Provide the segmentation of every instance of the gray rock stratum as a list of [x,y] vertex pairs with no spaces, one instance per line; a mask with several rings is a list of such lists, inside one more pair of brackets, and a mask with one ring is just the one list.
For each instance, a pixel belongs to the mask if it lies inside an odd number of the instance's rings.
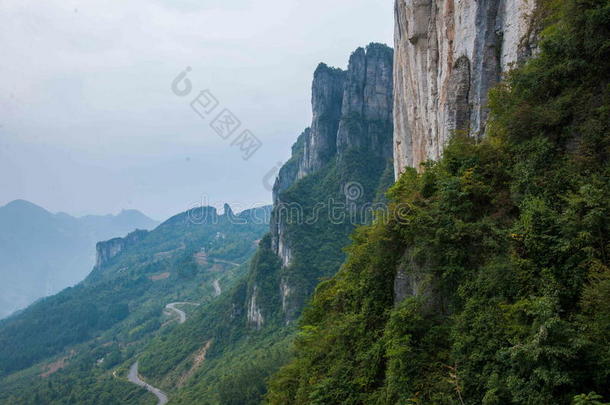
[[130,233],[125,237],[119,237],[111,239],[107,241],[98,242],[96,245],[96,262],[95,269],[99,270],[106,266],[110,261],[127,247],[135,245],[143,239],[149,232],[145,230],[137,230]]
[[[388,160],[392,158],[391,135],[392,124],[393,74],[393,50],[384,44],[371,43],[366,48],[359,48],[352,53],[346,71],[321,63],[315,71],[312,86],[312,125],[301,134],[292,149],[292,157],[281,169],[273,188],[273,196],[274,208],[282,203],[279,195],[298,180],[310,174],[314,173],[333,159],[341,159],[347,150],[364,150],[378,158]],[[280,219],[271,217],[272,250],[280,257],[284,266],[290,266],[292,255],[285,230],[285,225]]]
[[[333,275],[340,265],[333,260],[342,256],[342,251],[331,243],[346,238],[351,229],[347,219],[342,223],[329,223],[332,201],[345,201],[344,187],[350,183],[357,185],[359,204],[371,204],[378,190],[386,186],[387,173],[392,171],[393,49],[385,45],[373,43],[365,47],[356,49],[351,56],[346,70],[330,67],[322,62],[315,71],[312,86],[312,125],[303,131],[292,148],[292,157],[281,167],[273,187],[273,209],[270,224],[270,237],[262,239],[259,254],[253,261],[244,310],[249,327],[259,329],[280,315],[287,325],[295,320],[315,287],[316,280]],[[300,199],[315,189],[319,189],[314,199]],[[316,258],[305,265],[307,255],[315,256],[315,250],[323,252]],[[307,233],[320,235],[315,240],[304,237]],[[335,227],[333,232],[324,233],[325,227]],[[272,263],[271,256],[276,256],[280,261]],[[274,281],[268,282],[271,278],[270,272],[274,272]],[[320,216],[311,222],[312,214]],[[306,212],[310,221],[303,221]],[[336,248],[333,256],[329,251]]]
[[394,118],[394,156],[395,174],[397,178],[406,167],[419,167],[422,162],[431,159],[438,159],[449,136],[455,131],[463,131],[478,137],[484,135],[487,116],[486,104],[488,91],[512,65],[528,58],[535,50],[536,30],[533,25],[536,0],[395,0]]

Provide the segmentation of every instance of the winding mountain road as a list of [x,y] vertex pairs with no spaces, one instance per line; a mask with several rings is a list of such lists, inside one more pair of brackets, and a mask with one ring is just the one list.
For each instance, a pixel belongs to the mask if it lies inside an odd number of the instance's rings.
[[[135,361],[130,368],[128,376],[128,380],[132,383],[144,388],[156,396],[158,399],[157,405],[164,405],[168,403],[168,396],[164,392],[142,380],[138,372],[138,361]],[[199,303],[185,302],[173,302],[166,305],[165,308],[168,312],[172,312],[178,315],[178,320],[179,324],[183,324],[186,321],[187,317],[186,313],[182,310],[175,307],[178,305],[190,305],[199,306]],[[213,285],[216,295],[220,295],[222,291],[220,285],[219,280],[214,280]],[[217,261],[235,266],[239,266],[240,264],[222,260],[214,259]],[[112,373],[116,378],[116,371]]]
[[236,267],[241,266],[241,264],[221,259],[213,258],[210,259],[213,260],[215,262],[226,264],[228,264]]
[[[138,372],[138,361],[135,361],[130,368],[128,376],[128,381],[139,386],[144,388],[156,396],[158,399],[157,405],[164,405],[168,403],[168,396],[161,390],[143,381]],[[178,320],[179,324],[183,324],[186,321],[187,317],[186,313],[182,310],[175,307],[178,305],[191,305],[198,306],[201,304],[189,302],[173,302],[166,305],[165,308],[168,314],[172,312],[178,315]],[[215,291],[215,295],[220,295],[222,291],[220,285],[219,280],[213,280],[213,286]],[[215,261],[235,266],[240,266],[240,264],[219,259],[214,259]],[[116,378],[116,371],[112,373]]]
[[185,302],[175,302],[167,304],[165,308],[170,311],[172,311],[177,314],[179,318],[178,322],[181,324],[185,322],[186,320],[186,313],[182,310],[176,308],[176,305],[192,305],[197,306],[201,305],[197,303]]
[[[155,395],[158,399],[158,405],[164,405],[168,403],[168,397],[164,392],[142,380],[138,372],[138,361],[136,361],[130,368],[128,376],[128,380],[132,383],[144,388]],[[186,313],[175,306],[178,305],[193,305],[198,306],[201,304],[188,302],[174,302],[166,305],[166,309],[175,313],[178,315],[178,322],[181,324],[186,321]],[[117,375],[113,373],[113,375]]]
[[138,372],[138,362],[136,361],[131,367],[128,375],[128,379],[131,383],[135,384],[144,388],[155,395],[158,399],[158,405],[164,405],[168,403],[168,397],[164,392],[157,388],[152,386],[141,379]]

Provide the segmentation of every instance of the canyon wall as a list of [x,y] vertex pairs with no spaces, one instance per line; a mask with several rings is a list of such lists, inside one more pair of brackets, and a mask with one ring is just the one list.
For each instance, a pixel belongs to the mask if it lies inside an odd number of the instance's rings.
[[[349,235],[353,229],[349,224],[325,224],[329,207],[320,208],[320,220],[315,223],[289,223],[305,219],[302,213],[311,213],[315,205],[328,202],[331,197],[340,202],[346,198],[342,190],[346,184],[356,184],[361,195],[360,203],[372,202],[384,168],[392,169],[393,49],[383,44],[371,44],[364,48],[359,48],[352,53],[346,70],[330,67],[322,62],[315,71],[312,84],[312,125],[303,131],[292,148],[292,157],[280,169],[273,188],[273,210],[270,227],[269,253],[279,259],[277,274],[273,274],[275,291],[261,288],[263,281],[269,277],[269,266],[255,263],[252,268],[252,283],[248,288],[246,305],[248,325],[259,329],[275,312],[280,314],[287,324],[295,319],[320,278],[333,275],[338,269],[343,253],[341,248],[330,247],[329,238],[334,238],[333,242],[345,238],[347,245]],[[315,201],[298,198],[313,191]],[[312,260],[312,256],[318,256],[318,261]],[[315,234],[316,238],[308,239]]]
[[484,136],[487,116],[486,104],[488,91],[513,64],[522,62],[534,52],[536,31],[533,27],[536,0],[395,0],[394,116],[394,161],[396,178],[407,167],[419,168],[421,163],[430,159],[438,159],[447,140],[454,131],[461,131],[476,137]]
[[[312,125],[301,134],[293,146],[291,159],[281,168],[273,188],[273,202],[275,208],[282,203],[280,195],[296,181],[315,172],[336,159],[342,159],[348,150],[363,150],[372,155],[381,159],[392,159],[391,136],[392,127],[393,73],[393,50],[385,45],[372,43],[366,49],[360,48],[353,52],[350,58],[347,71],[330,67],[323,63],[318,66],[314,74],[312,86]],[[290,264],[292,256],[282,219],[275,215],[271,219],[272,248],[286,267]]]

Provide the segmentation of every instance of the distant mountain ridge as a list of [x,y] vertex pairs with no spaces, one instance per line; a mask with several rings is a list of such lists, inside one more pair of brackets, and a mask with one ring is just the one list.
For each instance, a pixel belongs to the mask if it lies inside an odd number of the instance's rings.
[[0,208],[0,276],[3,282],[0,288],[0,319],[17,310],[23,308],[40,298],[57,292],[84,279],[95,263],[95,248],[96,242],[118,236],[122,236],[137,229],[152,229],[159,223],[136,210],[124,210],[116,215],[90,215],[75,217],[62,212],[54,214],[35,204],[25,200],[15,200]]

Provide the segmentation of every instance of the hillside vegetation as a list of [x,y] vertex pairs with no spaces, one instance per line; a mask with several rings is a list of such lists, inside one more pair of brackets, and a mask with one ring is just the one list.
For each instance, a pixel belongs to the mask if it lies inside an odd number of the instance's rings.
[[247,270],[247,262],[256,249],[259,239],[268,228],[269,207],[245,211],[239,214],[217,215],[215,208],[205,207],[174,216],[149,233],[142,233],[142,240],[126,248],[102,267],[97,267],[85,281],[31,306],[20,314],[0,322],[0,403],[27,404],[75,404],[142,403],[149,395],[144,390],[128,383],[125,377],[127,369],[146,345],[157,335],[166,335],[175,329],[187,326],[177,324],[175,314],[164,314],[165,305],[172,302],[190,302],[201,305],[187,305],[182,307],[189,317],[213,304],[218,294],[214,283],[229,291]]
[[[610,399],[610,275],[609,266],[610,156],[610,4],[605,0],[568,0],[544,3],[541,13],[546,19],[538,56],[514,71],[491,93],[491,118],[485,139],[479,141],[456,134],[438,162],[428,162],[419,173],[409,169],[387,193],[397,214],[388,224],[379,222],[355,232],[346,262],[336,277],[320,284],[302,319],[293,360],[271,379],[268,404],[571,404],[599,404]],[[394,280],[402,272],[410,291],[403,300],[395,300]]]

